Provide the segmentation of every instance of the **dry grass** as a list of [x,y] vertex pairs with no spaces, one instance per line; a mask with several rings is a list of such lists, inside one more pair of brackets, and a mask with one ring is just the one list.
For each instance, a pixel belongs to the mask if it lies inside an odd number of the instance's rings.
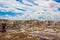
[[53,31],[55,30],[51,30],[51,32],[50,31],[50,30],[45,31],[43,30],[39,30],[41,29],[37,27],[33,27],[31,28],[20,30],[10,30],[12,29],[9,30],[8,28],[7,32],[3,33],[0,33],[0,40],[60,40],[60,35],[59,37],[60,34],[55,32],[52,32]]

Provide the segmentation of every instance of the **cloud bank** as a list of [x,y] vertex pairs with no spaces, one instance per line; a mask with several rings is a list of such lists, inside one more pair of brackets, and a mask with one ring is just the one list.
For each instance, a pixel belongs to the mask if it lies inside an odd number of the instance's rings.
[[57,2],[53,0],[0,0],[0,19],[4,19],[15,20],[29,20],[31,19],[36,20],[34,19],[39,20],[54,20],[59,21],[60,19],[60,3]]

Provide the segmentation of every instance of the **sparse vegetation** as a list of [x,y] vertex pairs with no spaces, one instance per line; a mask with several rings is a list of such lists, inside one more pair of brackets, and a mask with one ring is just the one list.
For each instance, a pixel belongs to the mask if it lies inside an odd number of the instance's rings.
[[46,21],[32,20],[20,20],[16,21],[10,20],[0,20],[0,30],[2,26],[2,24],[1,26],[2,22],[7,24],[6,27],[6,31],[7,32],[3,33],[0,32],[0,40],[60,40],[60,22],[52,21],[47,21],[46,19]]

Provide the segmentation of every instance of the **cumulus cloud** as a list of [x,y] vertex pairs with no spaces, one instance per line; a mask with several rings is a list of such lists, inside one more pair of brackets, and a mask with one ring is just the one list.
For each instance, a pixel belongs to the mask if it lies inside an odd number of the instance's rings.
[[[37,20],[60,20],[60,11],[58,11],[58,9],[60,7],[60,4],[52,0],[0,0],[0,19],[10,19],[10,20],[30,20],[30,19],[37,19]],[[5,15],[3,16],[1,15],[1,12],[4,12],[4,13],[2,13],[3,14],[5,13]],[[13,16],[13,14],[16,16]],[[9,14],[11,14],[10,16]],[[10,13],[9,12],[10,12]],[[13,13],[12,13],[13,12]],[[11,13],[12,13],[12,14]]]

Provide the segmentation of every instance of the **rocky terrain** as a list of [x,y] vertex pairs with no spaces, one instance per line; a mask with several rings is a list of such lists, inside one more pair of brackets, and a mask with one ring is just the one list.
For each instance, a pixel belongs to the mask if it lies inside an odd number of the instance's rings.
[[0,20],[0,30],[2,26],[1,24],[4,23],[6,24],[6,29],[5,27],[6,31],[7,32],[2,33],[4,32],[0,32],[0,40],[60,40],[60,22],[55,21],[51,21],[45,20],[46,21],[34,20],[17,20],[19,21],[13,20],[15,21],[11,20]]

